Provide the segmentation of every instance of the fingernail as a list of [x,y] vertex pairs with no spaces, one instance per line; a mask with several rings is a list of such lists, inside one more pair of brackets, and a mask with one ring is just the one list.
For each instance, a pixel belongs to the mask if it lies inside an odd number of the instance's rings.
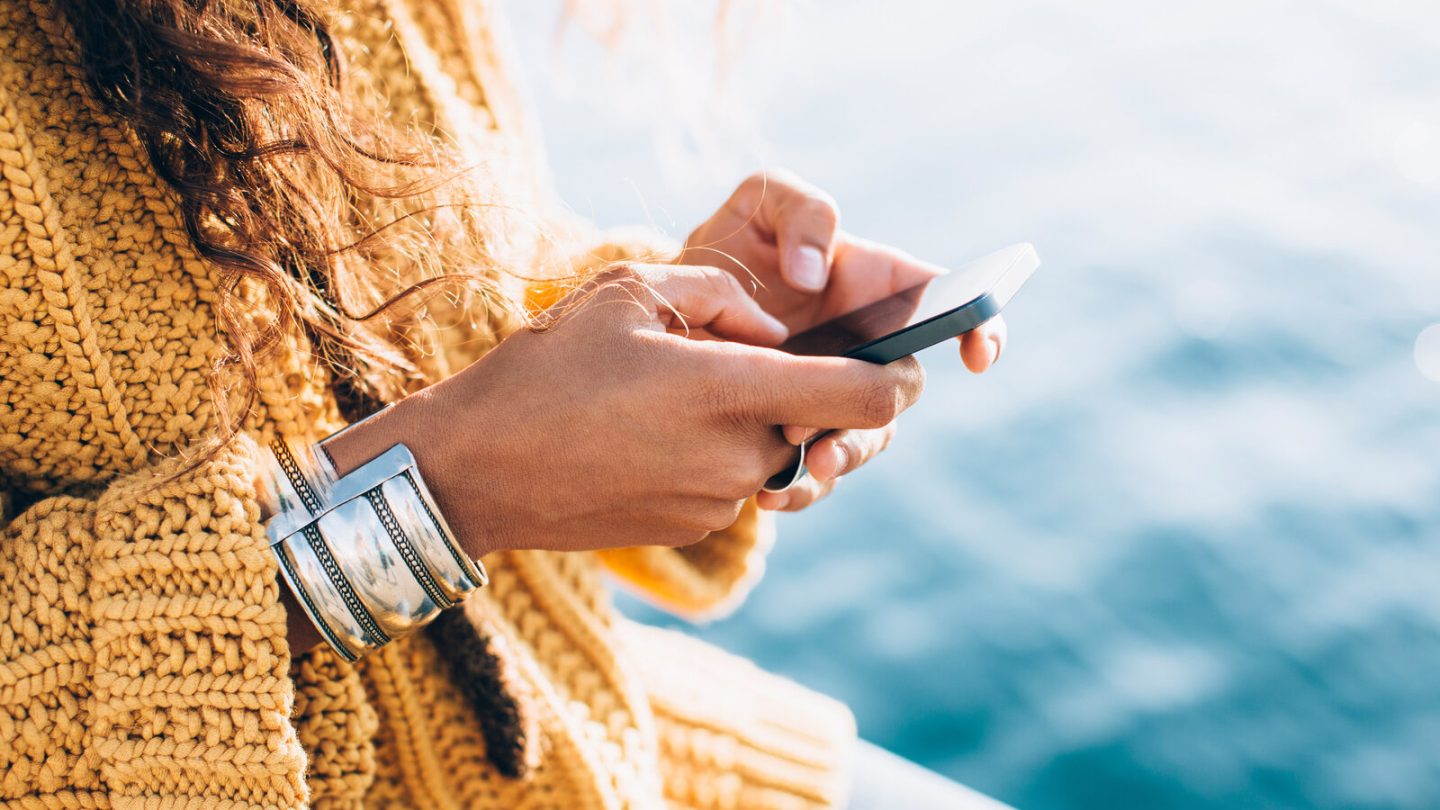
[[990,347],[990,358],[989,363],[992,365],[998,361],[1002,351],[1002,344],[999,338],[995,336],[992,336],[987,339]]
[[819,429],[813,428],[807,428],[802,432],[799,443],[802,444],[809,440],[819,433]]
[[835,448],[839,457],[839,462],[836,467],[834,474],[831,479],[837,478],[846,473],[850,462],[850,454],[847,448],[840,444],[836,444]]
[[803,245],[792,251],[790,259],[790,280],[796,286],[804,290],[817,291],[823,288],[826,282],[826,271],[824,254],[815,246]]

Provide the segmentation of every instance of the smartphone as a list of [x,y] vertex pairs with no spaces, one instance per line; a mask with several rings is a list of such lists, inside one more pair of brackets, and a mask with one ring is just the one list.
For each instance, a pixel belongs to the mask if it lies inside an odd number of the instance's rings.
[[[791,337],[778,348],[793,354],[816,356],[844,356],[884,365],[970,331],[998,315],[1039,266],[1040,260],[1033,246],[1023,242],[991,253],[961,268],[852,311]],[[798,460],[765,482],[766,491],[784,491],[804,476],[805,449],[829,432],[824,430],[799,447]]]
[[870,304],[791,337],[779,348],[792,354],[841,356],[886,364],[972,330],[999,314],[1041,263],[1033,246],[1025,242],[1007,247],[972,262],[959,269]]

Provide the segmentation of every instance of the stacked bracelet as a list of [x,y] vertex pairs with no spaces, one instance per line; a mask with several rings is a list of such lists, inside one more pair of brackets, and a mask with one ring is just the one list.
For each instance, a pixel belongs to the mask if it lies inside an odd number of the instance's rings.
[[315,514],[322,510],[322,498],[330,489],[337,477],[333,466],[324,454],[315,452],[318,446],[294,442],[284,438],[278,438],[272,442],[262,490],[267,514],[272,516],[297,513]]
[[337,476],[321,446],[302,448],[279,438],[271,445],[272,463],[266,479],[272,508],[266,531],[284,579],[326,642],[347,660],[353,660],[419,628],[487,582],[483,567],[466,555],[436,507],[409,449],[401,443],[345,476]]

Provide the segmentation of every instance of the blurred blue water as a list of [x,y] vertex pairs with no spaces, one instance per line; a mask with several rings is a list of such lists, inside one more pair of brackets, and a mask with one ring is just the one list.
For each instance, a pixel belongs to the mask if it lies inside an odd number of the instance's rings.
[[[804,5],[757,39],[733,73],[766,141],[757,149],[741,125],[722,133],[741,158],[785,163],[836,194],[848,228],[952,265],[1011,241],[1034,240],[1047,264],[1011,307],[1008,356],[993,373],[974,379],[944,350],[925,356],[931,384],[888,455],[847,479],[828,503],[784,519],[768,575],[739,614],[694,632],[850,703],[866,737],[1023,808],[1437,808],[1440,802],[1440,388],[1420,375],[1412,351],[1417,333],[1440,318],[1440,13],[1422,3],[1244,2],[1157,4],[1117,0],[1062,7],[1031,0],[1000,4],[851,1]],[[728,163],[661,169],[641,102],[613,103],[615,85],[572,70],[569,91],[534,80],[559,184],[574,208],[606,224],[645,220],[682,236],[738,179]],[[553,3],[512,7],[531,74],[547,71]]]

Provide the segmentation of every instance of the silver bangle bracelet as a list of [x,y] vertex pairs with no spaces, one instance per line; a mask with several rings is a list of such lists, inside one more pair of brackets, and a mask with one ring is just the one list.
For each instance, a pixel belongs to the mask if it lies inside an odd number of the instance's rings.
[[[345,476],[337,476],[320,446],[305,457],[318,468],[311,475],[299,474],[302,481],[328,482],[324,491],[309,498],[298,486],[289,506],[273,515],[266,528],[283,577],[324,639],[346,660],[353,660],[419,628],[488,581],[482,565],[468,557],[439,512],[409,449],[401,443]],[[276,447],[277,466],[284,469],[289,463],[277,457],[291,446]]]
[[266,513],[272,517],[286,513],[318,514],[322,506],[324,493],[330,490],[336,479],[334,468],[327,459],[321,464],[317,446],[295,442],[283,437],[277,437],[271,444],[261,483],[261,501]]

